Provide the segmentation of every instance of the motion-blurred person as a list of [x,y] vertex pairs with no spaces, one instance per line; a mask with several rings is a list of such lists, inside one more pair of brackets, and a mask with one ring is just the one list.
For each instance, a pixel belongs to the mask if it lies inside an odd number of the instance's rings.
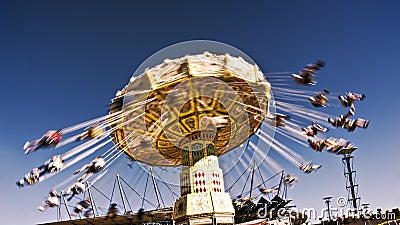
[[46,199],[46,201],[42,203],[42,204],[38,209],[43,212],[49,207],[51,208],[57,206],[57,208],[60,204],[60,195],[58,194],[56,190],[51,190],[48,195],[50,196]]
[[287,174],[284,178],[284,184],[288,186],[292,186],[295,182],[298,182],[299,180],[296,176],[289,174]]
[[89,207],[91,203],[89,198],[85,199],[87,200],[83,200],[79,202],[78,203],[74,208],[74,212],[78,214],[83,212],[85,209],[89,208]]
[[321,151],[326,147],[325,142],[324,140],[314,141],[312,139],[308,139],[309,144],[311,148],[319,152],[323,152]]
[[40,170],[38,168],[34,168],[31,172],[26,174],[23,179],[22,179],[16,183],[19,188],[20,186],[20,188],[26,185],[32,185],[38,182],[39,182],[40,174]]
[[67,195],[71,194],[71,195],[68,199],[69,202],[74,196],[85,192],[85,185],[82,183],[78,181],[77,181],[66,191],[65,195]]
[[60,130],[56,131],[57,130],[50,130],[46,132],[41,139],[36,140],[32,142],[27,141],[24,146],[23,148],[25,151],[25,155],[35,151],[43,147],[56,147],[57,145],[60,141],[62,137],[62,134]]
[[320,68],[325,66],[325,62],[319,60],[315,63],[309,64],[298,74],[292,74],[292,76],[295,80],[296,83],[302,85],[315,85],[316,83],[314,80],[314,75],[317,69],[318,71]]
[[327,151],[334,153],[345,147],[349,145],[350,141],[348,141],[344,139],[341,138],[339,139],[331,137],[324,141],[325,146],[326,144]]
[[302,130],[307,136],[311,136],[312,137],[316,135],[318,131],[325,132],[329,131],[328,130],[328,128],[325,128],[318,124],[314,121],[311,122],[313,123],[305,128],[302,128]]
[[361,118],[357,118],[356,120],[349,119],[348,118],[344,124],[344,128],[348,130],[349,132],[353,132],[356,128],[357,127],[364,128],[364,129],[368,127],[370,121]]
[[81,141],[87,139],[93,139],[98,137],[104,133],[105,131],[105,129],[98,123],[96,123],[90,126],[82,133],[78,136],[77,141]]
[[319,92],[315,93],[315,96],[311,97],[308,98],[311,103],[314,107],[325,107],[327,103],[327,99],[326,95],[329,94],[329,91],[325,89],[324,90],[323,92]]
[[271,193],[275,193],[278,191],[275,189],[266,188],[259,186],[258,188],[261,193],[265,195],[267,195]]
[[60,171],[62,169],[64,161],[61,156],[62,155],[54,155],[51,160],[46,161],[44,166],[45,168],[45,172],[52,173]]
[[348,92],[343,96],[344,95],[338,96],[338,97],[341,103],[344,107],[348,107],[352,105],[356,100],[359,101],[360,101],[366,98],[365,94],[360,94]]
[[103,157],[102,156],[98,156],[100,157],[96,157],[91,163],[85,165],[80,169],[74,172],[74,174],[78,174],[79,173],[86,169],[86,171],[82,177],[78,179],[78,181],[82,181],[90,174],[96,173],[102,171],[106,163]]
[[340,116],[333,119],[334,118],[328,118],[328,122],[332,124],[332,126],[337,127],[343,127],[347,118],[347,116],[340,115]]
[[299,166],[299,167],[303,172],[308,173],[312,173],[310,172],[315,171],[321,168],[323,166],[319,165],[315,165],[310,161],[311,162],[304,163]]
[[350,107],[349,113],[347,114],[355,116],[355,110],[354,101],[359,101],[363,100],[366,96],[364,94],[360,94],[348,92],[345,96],[338,96],[339,99],[342,105],[342,106],[346,107]]
[[45,164],[37,168],[32,169],[32,171],[24,176],[24,178],[17,182],[17,186],[22,187],[27,184],[28,185],[32,185],[36,183],[41,181],[44,174],[49,173],[57,172],[62,169],[63,164],[63,160],[62,160],[60,155],[56,155],[58,156],[53,156],[51,160],[46,161]]

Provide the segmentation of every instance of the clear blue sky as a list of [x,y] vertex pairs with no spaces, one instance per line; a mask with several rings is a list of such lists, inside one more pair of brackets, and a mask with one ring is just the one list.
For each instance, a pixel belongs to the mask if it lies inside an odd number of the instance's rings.
[[[399,150],[398,145],[400,121],[398,115],[400,108],[398,93],[400,82],[399,66],[400,58],[400,1],[294,1],[158,1],[35,1],[0,1],[0,89],[1,109],[0,114],[1,184],[1,217],[8,224],[31,224],[55,220],[55,210],[43,215],[36,209],[46,195],[50,186],[45,182],[30,188],[19,190],[14,183],[33,167],[38,165],[52,154],[50,150],[24,157],[22,147],[25,141],[40,137],[46,130],[66,127],[107,113],[106,105],[118,89],[127,84],[131,75],[143,60],[161,48],[182,41],[196,39],[209,39],[224,42],[242,50],[255,60],[264,72],[297,71],[314,59],[325,59],[327,67],[318,78],[319,85],[337,93],[352,91],[365,93],[368,99],[357,105],[358,116],[372,120],[368,130],[357,130],[354,134],[342,133],[359,147],[355,155],[355,163],[362,202],[371,203],[372,208],[391,208],[400,205],[399,187],[400,183]],[[319,173],[310,175],[299,174],[301,181],[289,194],[298,207],[323,207],[322,196],[331,195],[335,198],[347,195],[340,157],[326,154],[318,154],[301,147],[296,151],[324,165]],[[297,172],[297,168],[287,164],[289,171]]]

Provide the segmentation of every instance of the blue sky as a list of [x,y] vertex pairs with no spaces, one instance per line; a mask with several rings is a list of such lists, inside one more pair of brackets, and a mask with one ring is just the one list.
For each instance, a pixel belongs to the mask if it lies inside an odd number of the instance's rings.
[[[353,134],[342,132],[343,136],[352,140],[359,148],[355,154],[355,163],[362,202],[370,202],[372,209],[399,207],[400,199],[398,192],[400,177],[398,142],[400,121],[398,117],[400,106],[397,96],[400,83],[399,69],[400,55],[400,2],[394,1],[294,1],[260,1],[256,2],[240,1],[176,1],[172,2],[98,1],[1,1],[0,6],[0,72],[1,76],[0,95],[2,106],[0,113],[0,139],[2,178],[0,213],[9,224],[30,224],[55,220],[55,210],[42,214],[36,209],[45,197],[50,186],[45,182],[31,188],[19,190],[14,183],[33,167],[53,155],[50,150],[24,157],[22,147],[26,140],[32,140],[41,136],[46,130],[65,127],[106,114],[106,106],[117,90],[126,85],[135,69],[148,57],[160,49],[178,42],[196,39],[207,39],[219,41],[235,46],[246,53],[266,72],[297,71],[306,64],[317,59],[326,60],[327,66],[318,78],[320,87],[339,93],[350,91],[365,93],[368,98],[357,105],[357,115],[372,120],[368,130],[358,130]],[[332,155],[316,153],[301,147],[295,151],[324,165],[319,173],[310,175],[299,174],[301,181],[289,194],[298,207],[323,207],[322,197],[329,195],[336,197],[347,195],[341,159]],[[297,172],[297,168],[287,165],[289,171]],[[340,108],[332,108],[330,112],[342,112]]]

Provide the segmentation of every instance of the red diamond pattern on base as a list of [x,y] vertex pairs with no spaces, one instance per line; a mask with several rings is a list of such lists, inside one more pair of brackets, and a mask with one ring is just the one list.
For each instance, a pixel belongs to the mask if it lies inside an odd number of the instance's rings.
[[213,190],[215,192],[222,192],[221,183],[221,174],[217,171],[211,171],[210,174],[212,180],[211,183],[212,185],[211,190]]
[[194,189],[196,193],[206,192],[207,191],[206,184],[205,172],[201,170],[198,170],[193,173],[194,181]]

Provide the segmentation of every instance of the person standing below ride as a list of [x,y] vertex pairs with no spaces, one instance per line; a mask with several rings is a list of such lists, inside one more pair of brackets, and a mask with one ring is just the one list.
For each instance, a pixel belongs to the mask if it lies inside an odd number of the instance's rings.
[[108,208],[107,217],[110,218],[115,218],[117,216],[118,212],[117,204],[116,203],[112,203],[109,209]]
[[77,174],[81,172],[86,169],[86,171],[82,177],[77,180],[77,181],[81,182],[90,174],[96,173],[102,171],[106,163],[103,157],[101,156],[100,156],[96,158],[90,163],[85,165],[80,169],[74,172],[74,174]]
[[41,139],[36,140],[32,142],[27,141],[24,146],[23,148],[25,151],[25,155],[35,151],[43,147],[56,147],[57,145],[60,141],[62,137],[62,135],[61,130],[50,130],[46,132]]

